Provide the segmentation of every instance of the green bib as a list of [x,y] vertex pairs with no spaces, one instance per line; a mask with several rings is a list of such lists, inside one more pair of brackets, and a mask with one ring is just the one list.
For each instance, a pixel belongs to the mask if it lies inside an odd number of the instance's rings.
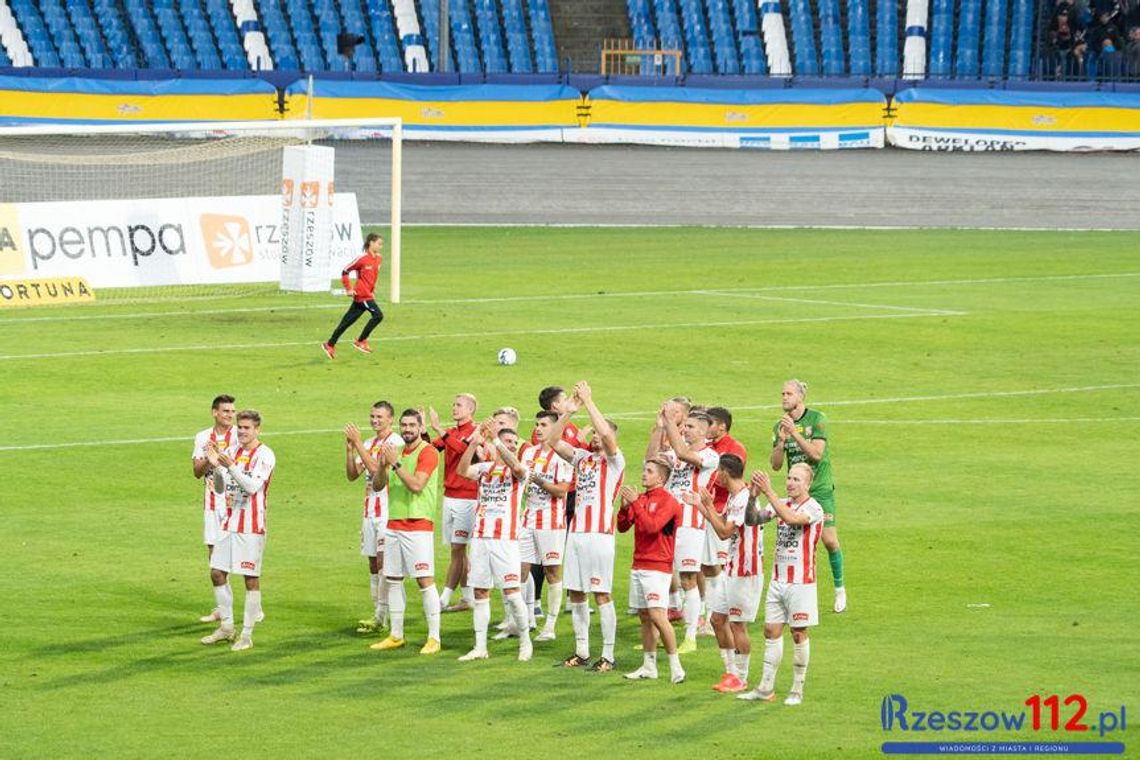
[[[434,472],[429,477],[422,491],[418,494],[410,491],[396,473],[389,473],[389,520],[407,520],[420,519],[433,520],[437,503],[439,499],[439,479]],[[402,453],[400,457],[401,468],[412,474],[416,471],[419,454],[428,443],[422,441],[411,453]]]

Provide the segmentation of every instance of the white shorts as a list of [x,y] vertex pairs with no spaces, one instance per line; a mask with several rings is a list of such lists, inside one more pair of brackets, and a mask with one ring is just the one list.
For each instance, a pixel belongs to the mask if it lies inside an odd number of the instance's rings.
[[222,512],[205,509],[203,512],[204,517],[203,526],[203,539],[205,544],[209,546],[213,546],[217,544],[223,532],[222,525]]
[[672,578],[671,573],[649,570],[632,569],[630,575],[629,598],[629,607],[638,609],[659,608],[668,608],[669,590]]
[[702,559],[704,540],[704,530],[690,527],[676,527],[674,558],[674,572],[699,572]]
[[385,533],[384,546],[385,546],[383,571],[385,576],[391,578],[413,577],[413,578],[434,576],[434,551],[432,531],[408,531],[387,529]]
[[818,624],[818,612],[816,584],[795,584],[771,580],[765,603],[765,624],[780,623],[787,624],[794,628],[810,627]]
[[252,577],[260,577],[262,561],[266,538],[265,534],[250,534],[222,531],[211,556],[210,567],[228,573]]
[[562,564],[566,538],[566,530],[535,529],[525,527],[520,531],[519,548],[522,562],[530,565],[557,566]]
[[717,592],[709,602],[709,610],[727,616],[730,622],[743,622],[750,623],[755,622],[758,612],[764,580],[761,575],[738,577],[725,574],[722,581],[717,587]]
[[471,540],[475,522],[475,513],[478,500],[453,498],[445,496],[443,500],[442,509],[443,514],[441,539],[444,545],[459,544],[468,544]]
[[361,532],[361,556],[374,557],[383,554],[387,522],[386,518],[363,517]]
[[587,593],[610,593],[612,589],[615,551],[615,536],[599,533],[583,533],[573,532],[568,535],[565,550],[565,565],[563,575],[563,583],[566,590]]
[[704,540],[702,550],[701,564],[708,566],[724,566],[728,564],[730,540],[720,539],[715,532],[710,523],[706,522]]
[[471,587],[481,589],[489,589],[494,588],[507,589],[520,587],[521,565],[518,540],[475,538],[471,541],[470,566],[468,573],[468,582]]

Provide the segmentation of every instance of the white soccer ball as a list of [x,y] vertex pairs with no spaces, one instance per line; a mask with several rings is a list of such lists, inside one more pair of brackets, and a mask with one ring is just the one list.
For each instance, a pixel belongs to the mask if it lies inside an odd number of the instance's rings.
[[510,366],[516,364],[517,360],[517,355],[514,349],[510,348],[502,348],[498,353],[497,359],[499,364],[505,366]]

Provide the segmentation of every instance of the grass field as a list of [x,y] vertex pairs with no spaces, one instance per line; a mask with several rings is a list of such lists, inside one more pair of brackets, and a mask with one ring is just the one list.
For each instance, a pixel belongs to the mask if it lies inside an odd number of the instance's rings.
[[[1022,711],[1030,694],[1085,694],[1091,715],[1139,703],[1136,427],[1140,417],[1140,258],[1134,234],[969,231],[776,231],[690,228],[642,229],[412,228],[405,234],[404,303],[388,308],[371,358],[344,348],[332,363],[317,348],[347,302],[253,288],[236,297],[134,302],[110,299],[85,308],[4,312],[0,320],[4,556],[0,587],[6,622],[0,661],[0,756],[449,756],[878,757],[883,740],[1072,739],[1066,732],[905,735],[880,729],[880,699],[903,693],[914,709]],[[686,659],[688,684],[641,683],[549,667],[573,648],[569,617],[529,664],[514,661],[514,645],[495,645],[487,663],[456,663],[472,642],[469,614],[444,616],[442,656],[371,652],[352,628],[369,607],[365,560],[358,556],[359,485],[344,482],[341,427],[350,420],[365,426],[369,404],[382,396],[400,407],[433,404],[444,413],[455,391],[474,391],[485,409],[509,403],[530,411],[540,386],[590,379],[600,407],[620,419],[623,448],[636,467],[656,404],[677,393],[729,407],[754,464],[764,462],[782,380],[795,375],[810,381],[809,404],[828,413],[850,600],[847,614],[830,613],[831,573],[820,568],[821,625],[815,631],[804,706],[746,704],[710,691],[721,667],[711,638]],[[277,453],[263,591],[266,616],[249,653],[200,646],[197,617],[212,606],[201,539],[200,484],[190,476],[190,438],[209,423],[209,400],[226,391],[264,415],[263,438]],[[637,619],[619,614],[618,666],[636,667]],[[623,611],[631,541],[620,537],[615,598]],[[409,639],[425,636],[418,595],[409,594]],[[517,367],[496,366],[496,350],[509,344],[520,353]],[[782,697],[792,677],[789,645],[777,685]],[[1140,753],[1136,729],[1110,737]]]

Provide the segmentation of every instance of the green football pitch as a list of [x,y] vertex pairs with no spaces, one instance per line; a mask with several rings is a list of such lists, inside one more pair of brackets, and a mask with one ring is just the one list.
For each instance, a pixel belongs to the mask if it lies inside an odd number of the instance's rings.
[[[4,312],[0,317],[0,389],[4,631],[0,657],[0,755],[7,757],[427,756],[880,757],[883,741],[1124,741],[1128,752],[1140,752],[1136,729],[1098,736],[1099,713],[1138,707],[1137,423],[1140,419],[1140,261],[1134,233],[424,227],[405,230],[404,303],[388,306],[368,357],[344,342],[334,363],[318,347],[348,302],[343,297],[283,295],[270,286],[152,293],[153,299],[106,293],[92,306]],[[445,416],[456,391],[474,392],[484,411],[509,403],[531,413],[540,387],[589,379],[600,407],[620,421],[620,441],[636,473],[656,405],[677,393],[730,408],[753,467],[765,465],[783,379],[808,380],[810,405],[827,413],[851,608],[831,613],[831,574],[821,559],[820,608],[803,706],[781,704],[793,674],[787,645],[774,704],[745,703],[711,691],[722,670],[712,638],[684,659],[689,681],[681,686],[552,668],[574,645],[568,615],[530,663],[518,663],[513,642],[493,644],[488,662],[456,663],[472,642],[470,614],[444,615],[442,654],[419,656],[425,630],[418,596],[409,586],[408,649],[371,652],[354,623],[369,612],[367,569],[358,552],[361,486],[344,481],[342,427],[351,420],[366,428],[369,405],[384,397],[400,408],[432,404]],[[263,440],[277,452],[263,582],[265,619],[244,654],[197,643],[211,629],[195,621],[212,606],[201,536],[201,485],[190,473],[191,438],[210,423],[209,400],[224,391],[263,413]],[[1031,695],[1084,695],[1091,732],[1017,732],[883,731],[879,707],[892,694],[904,695],[913,710],[1022,712]],[[636,618],[624,615],[631,540],[620,536],[616,572],[619,670],[638,666]],[[506,345],[518,350],[517,366],[498,367],[495,353]],[[759,623],[751,679],[762,667]],[[595,614],[591,636],[594,657],[601,643]],[[1061,706],[1062,726],[1076,708]]]

